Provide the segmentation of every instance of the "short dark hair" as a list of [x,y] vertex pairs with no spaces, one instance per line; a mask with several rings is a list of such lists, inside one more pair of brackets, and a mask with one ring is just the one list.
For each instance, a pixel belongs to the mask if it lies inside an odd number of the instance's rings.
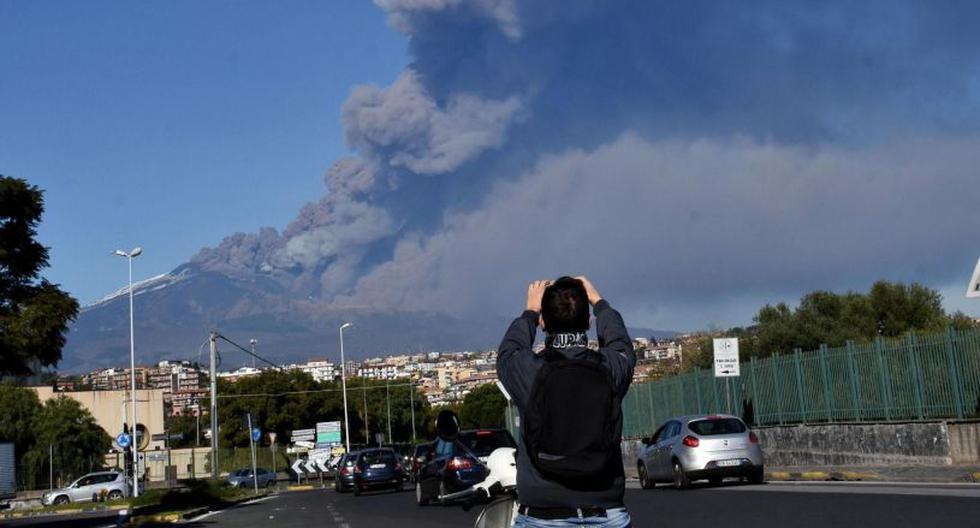
[[584,332],[588,330],[590,317],[588,297],[584,286],[580,280],[566,276],[558,279],[545,289],[542,300],[542,314],[545,330],[549,333]]

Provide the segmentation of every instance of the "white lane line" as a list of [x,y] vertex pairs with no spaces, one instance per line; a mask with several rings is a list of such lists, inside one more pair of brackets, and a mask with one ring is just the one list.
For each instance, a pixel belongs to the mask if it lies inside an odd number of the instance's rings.
[[214,515],[221,513],[220,511],[210,511],[208,512],[193,518],[189,519],[188,518],[185,522],[191,523],[192,522],[196,522]]
[[[189,519],[188,519],[183,522],[196,522],[200,520],[204,519],[213,515],[217,515],[231,508],[227,508],[220,510],[207,512],[199,516]],[[278,497],[278,495],[271,495],[262,497],[241,503],[241,505],[257,504],[274,498]]]

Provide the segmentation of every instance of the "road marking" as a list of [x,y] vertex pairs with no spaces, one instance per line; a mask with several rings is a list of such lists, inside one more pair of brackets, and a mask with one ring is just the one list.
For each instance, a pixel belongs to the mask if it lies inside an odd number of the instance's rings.
[[916,496],[939,496],[973,498],[980,498],[980,486],[972,485],[961,485],[957,486],[943,485],[922,486],[914,485],[883,485],[879,483],[860,483],[852,482],[830,483],[799,483],[772,483],[761,486],[728,486],[699,488],[709,491],[744,492],[787,492],[806,493],[859,494]]

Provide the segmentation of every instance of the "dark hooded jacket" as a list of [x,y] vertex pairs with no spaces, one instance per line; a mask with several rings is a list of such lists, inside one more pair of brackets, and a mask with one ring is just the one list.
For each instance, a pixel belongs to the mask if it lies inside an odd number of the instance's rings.
[[[534,467],[523,445],[523,437],[517,458],[517,484],[519,501],[525,505],[540,507],[563,507],[572,508],[589,507],[612,508],[622,506],[625,489],[625,478],[621,452],[618,450],[612,458],[617,467],[609,469],[616,475],[608,489],[583,491],[569,489],[556,482],[545,479]],[[531,387],[544,360],[531,350],[535,340],[539,313],[532,311],[526,311],[512,322],[499,348],[496,367],[498,377],[523,415],[531,393]],[[621,316],[604,299],[594,306],[595,322],[602,364],[612,373],[614,383],[621,397],[625,396],[631,381],[636,360],[631,341]],[[557,349],[569,358],[581,358],[590,353],[583,345]]]

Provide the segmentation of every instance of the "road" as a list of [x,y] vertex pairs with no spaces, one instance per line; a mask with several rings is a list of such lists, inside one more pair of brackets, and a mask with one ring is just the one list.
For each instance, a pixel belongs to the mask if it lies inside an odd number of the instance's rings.
[[[682,491],[667,489],[647,490],[629,489],[625,501],[633,514],[634,526],[693,526],[825,528],[829,526],[858,526],[864,528],[907,526],[937,526],[980,527],[980,486],[877,485],[857,483],[827,483],[823,484],[769,484],[758,486],[735,484]],[[201,518],[189,524],[203,528],[241,528],[245,527],[310,528],[467,527],[472,525],[479,511],[464,512],[460,507],[444,506],[417,507],[412,492],[375,492],[356,497],[327,490],[285,493],[260,503],[247,505]]]
[[[701,486],[689,491],[628,489],[626,499],[636,527],[659,526],[692,526],[825,528],[829,526],[876,528],[911,526],[931,526],[980,527],[980,486],[852,483],[774,483],[758,486],[733,483],[717,487]],[[189,528],[378,528],[413,527],[472,527],[479,509],[466,512],[455,506],[416,507],[413,492],[373,492],[357,497],[328,490],[314,490],[283,493],[252,503],[205,515],[183,524]],[[80,526],[111,527],[112,517],[30,519],[0,521],[0,525],[15,527],[53,526],[63,528]]]

